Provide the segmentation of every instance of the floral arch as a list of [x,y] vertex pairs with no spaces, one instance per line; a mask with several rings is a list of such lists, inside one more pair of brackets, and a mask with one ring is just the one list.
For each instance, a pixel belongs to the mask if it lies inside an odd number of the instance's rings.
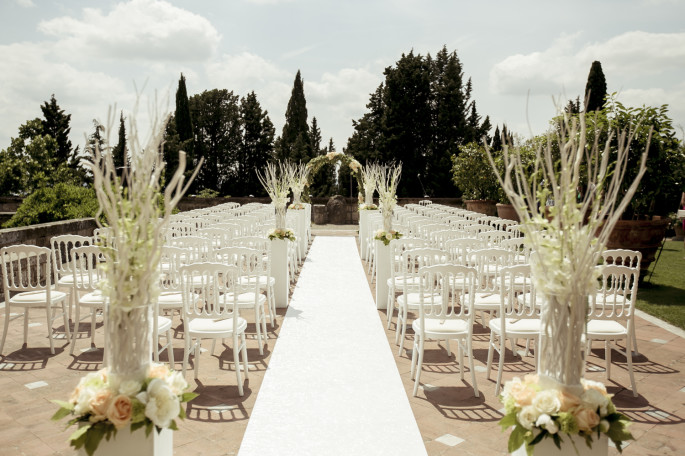
[[312,179],[325,164],[332,164],[339,163],[343,166],[349,167],[351,173],[355,178],[357,182],[360,195],[363,188],[363,184],[361,172],[362,165],[355,159],[351,156],[340,152],[331,151],[325,155],[318,156],[309,161],[306,166],[309,169],[307,186],[311,183]]

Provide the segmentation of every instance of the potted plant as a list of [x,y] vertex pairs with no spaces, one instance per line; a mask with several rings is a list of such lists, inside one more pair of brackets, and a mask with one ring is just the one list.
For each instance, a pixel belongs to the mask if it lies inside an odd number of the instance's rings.
[[[598,139],[601,145],[605,139],[610,139],[612,154],[616,151],[622,139],[620,135],[616,134],[609,138],[607,131],[621,131],[632,128],[635,133],[631,141],[624,182],[630,182],[636,174],[640,157],[640,151],[649,146],[646,172],[622,219],[618,221],[607,243],[607,248],[621,248],[642,251],[641,269],[645,272],[653,260],[670,223],[668,214],[676,210],[682,193],[685,189],[685,149],[676,136],[671,119],[667,116],[668,106],[652,107],[643,106],[639,108],[627,107],[615,100],[612,94],[605,105],[604,109],[588,115],[589,133],[599,132]],[[625,193],[628,184],[624,184],[621,190]]]
[[499,192],[501,188],[493,171],[489,164],[485,147],[475,142],[472,142],[459,147],[460,154],[452,156],[452,166],[453,181],[462,193],[462,197],[468,210],[494,216],[497,212],[496,204]]

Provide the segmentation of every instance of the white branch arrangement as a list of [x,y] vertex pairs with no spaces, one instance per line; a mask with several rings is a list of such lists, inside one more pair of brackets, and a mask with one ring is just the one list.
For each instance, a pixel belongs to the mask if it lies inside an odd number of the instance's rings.
[[278,166],[273,163],[268,163],[262,174],[258,169],[256,172],[259,180],[270,197],[275,208],[276,218],[276,229],[285,230],[285,217],[287,200],[292,178],[291,169],[282,164]]
[[308,184],[310,168],[301,162],[297,164],[290,162],[286,162],[283,168],[287,169],[287,175],[289,176],[290,184],[290,188],[293,193],[293,205],[301,204],[301,196],[304,189]]
[[379,184],[381,169],[377,163],[370,163],[361,168],[361,173],[365,196],[364,203],[365,206],[373,206],[373,193],[378,188]]
[[[546,142],[537,148],[532,174],[523,159],[520,148],[503,147],[504,174],[498,178],[521,220],[526,241],[532,249],[531,262],[533,282],[539,295],[545,296],[542,313],[542,328],[538,373],[562,386],[582,391],[581,380],[583,374],[582,339],[585,329],[588,295],[595,293],[597,274],[596,265],[611,232],[634,194],[646,168],[647,149],[642,153],[639,172],[623,196],[619,201],[621,184],[625,175],[630,146],[635,130],[618,132],[617,148],[612,149],[613,132],[609,132],[609,139],[601,148],[596,139],[592,144],[587,144],[587,128],[585,114],[581,113],[577,118],[564,114],[560,119],[560,128],[556,137],[548,136]],[[553,156],[553,147],[557,143],[559,147],[560,157]],[[497,173],[493,158],[488,148],[489,161]],[[554,206],[545,206],[550,197],[554,202]]]
[[392,231],[392,221],[393,211],[397,202],[396,192],[400,179],[402,168],[402,164],[386,166],[379,167],[377,186],[381,211],[383,216],[383,228],[386,233]]

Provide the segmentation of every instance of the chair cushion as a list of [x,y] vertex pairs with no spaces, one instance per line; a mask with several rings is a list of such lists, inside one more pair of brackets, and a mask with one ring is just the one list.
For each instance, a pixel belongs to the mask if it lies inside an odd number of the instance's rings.
[[[33,291],[21,292],[10,298],[10,304],[27,305],[45,305],[47,298],[47,290],[37,290]],[[51,292],[51,300],[53,305],[57,302],[66,298],[67,294],[63,292],[52,289]]]
[[91,292],[84,295],[79,298],[79,305],[96,306],[104,306],[104,297],[99,289],[95,291]]
[[163,308],[166,307],[183,307],[183,300],[181,292],[163,292],[159,295],[158,300],[159,306]]
[[[203,335],[207,336],[212,335],[220,336],[225,335],[229,335],[233,333],[233,322],[232,317],[226,319],[218,320],[211,318],[196,318],[189,321],[188,326],[188,330],[191,335]],[[247,323],[245,319],[238,317],[236,330],[239,335],[241,333],[246,329]]]
[[170,329],[172,325],[172,323],[171,319],[165,317],[159,316],[157,318],[158,335],[164,333]]
[[607,336],[623,336],[627,335],[627,328],[617,321],[613,320],[594,319],[587,322],[587,337],[590,339],[601,338]]
[[[469,325],[467,321],[459,319],[447,319],[425,318],[425,333],[428,335],[434,334],[445,335],[463,335],[468,334],[469,329]],[[412,327],[417,334],[421,332],[421,323],[419,319],[417,319],[412,322]]]
[[[535,336],[539,335],[541,326],[541,321],[537,318],[524,318],[520,319],[512,318],[506,318],[506,331],[508,335]],[[488,323],[491,330],[498,334],[502,334],[501,327],[501,320],[498,318],[492,318]]]
[[[400,306],[404,306],[406,305],[410,308],[417,308],[421,303],[421,297],[419,293],[409,293],[406,295],[402,294],[398,296],[397,301]],[[423,297],[423,302],[424,306],[431,304],[431,294],[426,293]],[[440,294],[432,294],[436,298],[433,302],[437,304],[440,303],[442,298]]]
[[[238,306],[242,308],[247,308],[255,306],[255,293],[249,292],[245,293],[240,293],[237,297],[237,302]],[[266,301],[266,297],[262,294],[257,294],[257,305],[263,305]],[[227,303],[232,303],[233,299],[233,294],[229,293],[224,295]]]
[[496,293],[489,293],[477,292],[475,298],[475,308],[482,310],[499,310],[500,304],[500,294]]

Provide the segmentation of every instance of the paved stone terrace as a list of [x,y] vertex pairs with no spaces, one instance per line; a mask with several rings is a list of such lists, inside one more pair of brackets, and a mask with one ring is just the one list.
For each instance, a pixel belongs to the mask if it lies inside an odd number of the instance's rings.
[[[0,363],[0,456],[24,455],[37,456],[74,454],[65,441],[69,434],[63,424],[49,421],[56,407],[48,401],[52,399],[66,399],[85,372],[100,369],[102,359],[102,330],[99,324],[96,340],[97,349],[89,350],[89,335],[84,332],[77,344],[77,356],[69,356],[69,347],[65,342],[57,344],[56,355],[50,355],[42,313],[34,310],[30,321],[28,349],[21,346],[23,326],[21,318],[11,322],[7,341]],[[495,385],[484,373],[487,354],[487,332],[477,325],[474,347],[476,370],[481,396],[475,399],[470,384],[459,381],[454,355],[450,358],[435,342],[427,344],[422,379],[426,385],[416,398],[411,398],[410,359],[407,353],[398,358],[394,337],[394,325],[386,334],[429,455],[505,455],[507,435],[500,432],[497,422],[501,417],[502,406],[494,395]],[[588,378],[606,382],[619,409],[633,420],[632,432],[637,439],[624,449],[624,455],[685,455],[685,339],[637,317],[637,333],[640,356],[633,360],[640,396],[633,399],[624,359],[614,351],[611,382],[604,381],[604,351],[598,343],[588,359]],[[204,352],[198,381],[190,380],[191,386],[200,396],[187,406],[188,419],[179,424],[180,430],[174,433],[175,453],[179,455],[236,455],[278,335],[283,309],[275,329],[269,328],[269,342],[263,356],[259,355],[255,339],[248,340],[250,370],[243,397],[238,396],[232,364],[232,351],[218,346],[215,355]],[[504,379],[534,371],[533,357],[516,358],[507,354]],[[314,226],[314,235],[355,235],[356,226]],[[182,357],[182,332],[177,332],[175,356],[180,370]],[[378,311],[378,316],[385,323],[386,311]],[[254,334],[254,324],[248,326],[248,333]],[[5,324],[3,308],[0,324]],[[619,454],[610,448],[609,455]],[[363,403],[358,409],[363,413]]]

